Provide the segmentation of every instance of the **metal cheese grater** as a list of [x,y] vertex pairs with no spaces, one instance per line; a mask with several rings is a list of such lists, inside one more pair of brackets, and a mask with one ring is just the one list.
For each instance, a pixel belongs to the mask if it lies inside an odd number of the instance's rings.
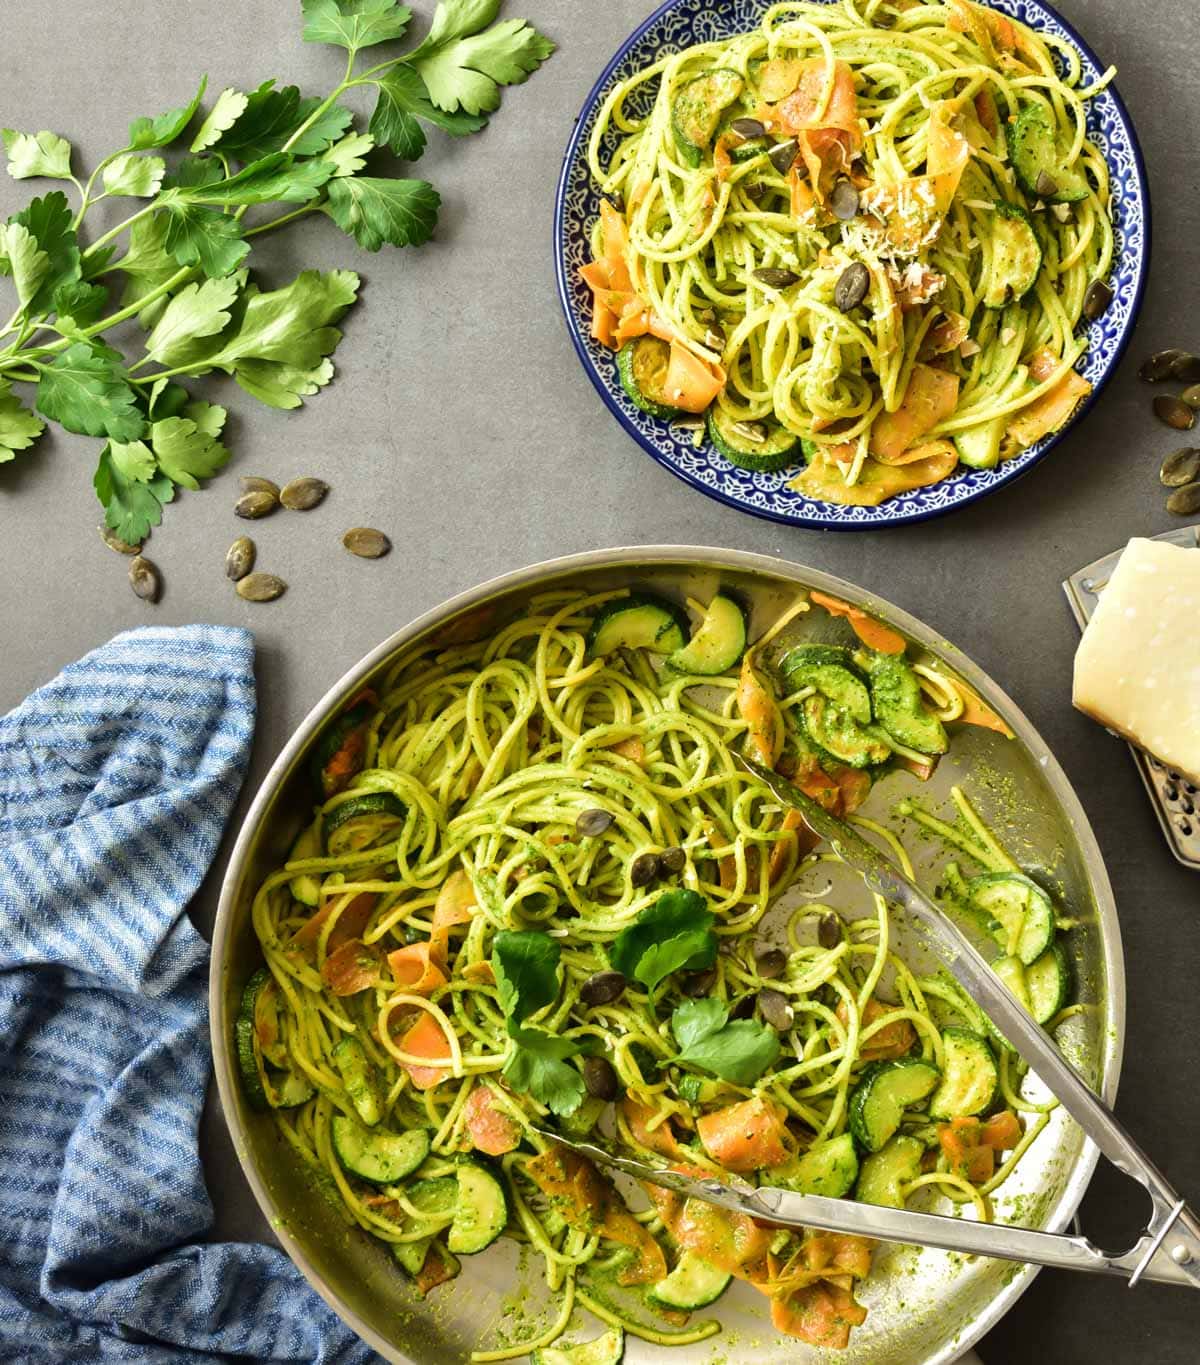
[[[1155,758],[1130,745],[1130,751],[1150,797],[1165,837],[1175,857],[1186,866],[1200,870],[1200,792],[1196,785]],[[1123,547],[1072,574],[1062,585],[1081,632],[1090,618],[1122,552]],[[1200,547],[1200,524],[1163,533],[1153,539],[1189,548]]]

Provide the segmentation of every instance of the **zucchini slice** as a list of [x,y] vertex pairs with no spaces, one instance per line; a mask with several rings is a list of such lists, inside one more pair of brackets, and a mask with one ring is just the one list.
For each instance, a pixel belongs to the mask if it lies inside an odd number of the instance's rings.
[[424,1264],[427,1253],[434,1240],[434,1236],[430,1235],[413,1241],[389,1244],[397,1262],[410,1277],[415,1278]]
[[868,1152],[878,1152],[898,1130],[906,1108],[928,1097],[940,1083],[941,1075],[936,1065],[918,1058],[900,1058],[874,1063],[867,1067],[850,1097],[848,1109],[848,1126],[855,1140]]
[[634,595],[613,601],[602,608],[593,620],[588,639],[588,653],[594,656],[610,654],[621,648],[644,648],[656,653],[671,654],[682,648],[687,638],[688,624],[682,612],[669,601],[648,595]]
[[327,855],[339,856],[363,850],[375,843],[390,829],[404,820],[407,809],[401,800],[390,792],[371,792],[356,796],[351,796],[335,805],[325,813],[322,823],[322,835]]
[[849,650],[839,646],[808,644],[791,649],[781,660],[780,667],[790,690],[795,691],[811,686],[829,699],[837,708],[848,713],[852,719],[862,724],[870,723],[872,716],[871,697],[868,687],[856,670]]
[[648,1289],[648,1298],[656,1304],[670,1309],[689,1311],[701,1308],[714,1302],[725,1291],[733,1276],[716,1268],[691,1251],[683,1250],[672,1273]]
[[[1013,122],[1005,125],[1008,152],[1020,186],[1027,195],[1053,203],[1067,203],[1079,201],[1088,195],[1087,178],[1080,168],[1065,166],[1051,117],[1043,105],[1029,102],[1021,109]],[[1047,178],[1055,186],[1051,193]]]
[[1056,940],[1050,948],[1024,970],[1031,1012],[1038,1023],[1045,1025],[1069,1003],[1072,990],[1072,973],[1070,961],[1064,949]]
[[430,1145],[429,1133],[423,1129],[412,1129],[400,1134],[368,1129],[347,1116],[339,1114],[334,1116],[331,1127],[332,1144],[340,1162],[346,1170],[368,1182],[381,1185],[394,1184],[411,1174],[428,1156]]
[[588,1342],[565,1346],[544,1347],[533,1351],[530,1358],[531,1365],[620,1365],[624,1355],[625,1343],[624,1329],[617,1325],[599,1337]]
[[955,434],[952,439],[962,463],[971,468],[993,468],[999,463],[1001,443],[1006,432],[1007,418],[1002,417],[966,429]]
[[[315,819],[310,825],[303,829],[295,841],[288,855],[288,863],[322,856],[321,823]],[[313,908],[317,907],[320,899],[321,879],[311,874],[299,874],[292,879],[289,885],[293,898],[300,903]]]
[[256,1109],[265,1110],[270,1107],[255,1026],[256,1003],[259,992],[271,978],[269,970],[263,967],[253,975],[244,990],[235,1026],[235,1048],[241,1080],[250,1104]]
[[724,68],[715,68],[685,83],[675,97],[671,112],[672,129],[677,147],[685,164],[694,168],[701,164],[704,152],[711,142],[725,110],[743,93],[744,81],[739,72]]
[[315,784],[325,800],[344,789],[349,782],[365,765],[367,733],[374,710],[373,703],[365,700],[355,704],[330,722],[317,741],[312,761],[312,771]]
[[879,724],[888,735],[899,744],[927,755],[943,755],[949,747],[947,734],[941,721],[925,708],[917,675],[901,655],[891,655],[865,650],[855,653],[854,660],[868,674],[873,710]]
[[963,1029],[948,1028],[943,1031],[944,1069],[942,1081],[930,1100],[929,1111],[932,1118],[944,1120],[981,1114],[989,1108],[995,1097],[999,1082],[998,1069],[990,1047],[983,1037]]
[[771,140],[765,136],[747,139],[730,147],[729,151],[731,160],[736,164],[743,164],[769,152],[772,145]]
[[837,1198],[846,1195],[854,1185],[859,1173],[859,1163],[851,1133],[843,1133],[838,1137],[818,1143],[786,1166],[768,1173],[771,1183],[804,1194],[816,1194]]
[[900,1186],[920,1176],[925,1147],[917,1138],[904,1134],[895,1134],[881,1150],[865,1158],[862,1164],[854,1196],[858,1201],[888,1207],[903,1208],[905,1203]]
[[442,1227],[451,1224],[456,1211],[459,1195],[458,1182],[452,1175],[418,1180],[404,1189],[405,1196],[418,1212],[422,1220]]
[[735,466],[751,472],[773,473],[799,463],[800,438],[774,420],[743,421],[735,418],[715,403],[707,410],[706,422],[709,438],[718,454]]
[[801,702],[800,711],[806,732],[811,740],[834,758],[851,767],[861,769],[886,762],[891,756],[892,750],[884,743],[870,735],[853,717],[850,712],[841,710],[823,693],[818,692]]
[[508,1207],[503,1185],[484,1166],[473,1162],[465,1162],[457,1168],[457,1199],[453,1219],[447,1237],[447,1246],[453,1254],[474,1254],[483,1250],[498,1238],[507,1223]]
[[619,379],[626,394],[636,407],[653,417],[669,421],[679,416],[682,410],[666,401],[666,380],[670,359],[670,345],[658,337],[647,335],[626,342],[617,353],[617,370]]
[[1027,967],[1051,947],[1055,934],[1055,917],[1053,905],[1045,891],[1028,877],[1019,873],[987,873],[972,879],[968,884],[968,908],[981,918],[1006,955],[1016,955]]
[[1001,201],[995,204],[996,216],[993,226],[992,253],[987,285],[982,298],[984,306],[995,309],[1023,298],[1035,285],[1042,263],[1042,251],[1030,219],[1024,209],[1014,204]]
[[[235,1025],[235,1049],[240,1076],[250,1104],[257,1109],[296,1107],[310,1100],[316,1091],[307,1078],[291,1069],[290,1060],[278,1032],[278,1011],[274,979],[267,968],[261,968],[251,977],[244,990]],[[272,1063],[273,1071],[268,1070],[267,1061]]]
[[[331,1054],[343,1081],[347,1095],[354,1107],[362,1123],[368,1126],[376,1125],[382,1117],[382,1108],[375,1076],[375,1070],[362,1046],[357,1039],[347,1035],[335,1045]],[[401,1178],[396,1176],[389,1179]]]
[[668,667],[679,673],[706,676],[721,674],[736,665],[744,654],[747,641],[747,625],[745,611],[735,599],[719,591],[711,599],[701,623],[687,645],[671,654],[667,661]]
[[992,970],[1026,1010],[1032,1014],[1033,1010],[1029,994],[1025,967],[1019,958],[1013,955],[1004,955],[991,963]]

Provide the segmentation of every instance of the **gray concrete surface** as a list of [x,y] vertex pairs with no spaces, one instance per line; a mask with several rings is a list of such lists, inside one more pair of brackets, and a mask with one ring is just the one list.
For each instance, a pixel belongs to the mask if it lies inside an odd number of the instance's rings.
[[[488,132],[457,144],[435,133],[419,172],[433,178],[445,200],[437,241],[419,250],[365,255],[323,219],[306,222],[254,252],[265,278],[280,282],[302,266],[352,266],[364,275],[363,302],[347,317],[336,382],[302,411],[277,414],[226,385],[234,463],[207,491],[182,494],[149,544],[168,586],[160,606],[145,608],[127,589],[124,562],[99,543],[91,482],[98,442],[54,434],[0,473],[0,704],[5,709],[76,656],[139,621],[244,623],[257,636],[260,718],[248,796],[293,727],[343,669],[403,621],[494,573],[565,552],[626,543],[689,542],[753,549],[839,573],[915,612],[976,658],[1034,719],[1077,785],[1107,859],[1122,914],[1129,975],[1129,1031],[1119,1110],[1178,1184],[1200,1201],[1196,984],[1200,971],[1200,882],[1170,860],[1126,752],[1068,705],[1075,632],[1058,583],[1069,572],[1133,536],[1170,527],[1154,471],[1174,437],[1155,423],[1135,371],[1143,353],[1169,345],[1197,346],[1196,128],[1200,126],[1200,89],[1186,59],[1200,48],[1200,8],[1183,0],[1062,0],[1062,8],[1102,55],[1120,64],[1119,86],[1139,127],[1156,198],[1154,269],[1134,348],[1090,418],[1034,474],[985,502],[933,523],[883,533],[836,535],[779,528],[710,502],[652,464],[607,415],[576,362],[558,309],[550,260],[551,201],[563,146],[585,93],[620,40],[651,8],[650,0],[515,0],[508,12],[526,14],[561,44],[559,54],[526,86],[510,91]],[[36,6],[9,0],[0,8],[0,125],[67,134],[86,163],[122,144],[128,119],[183,103],[205,70],[214,90],[274,76],[317,92],[337,77],[337,54],[299,43],[298,5],[276,0],[48,0]],[[1046,1273],[980,1349],[985,1361],[1191,1365],[1198,1357],[1199,1299],[1177,1291]],[[292,585],[280,603],[254,607],[238,601],[222,574],[223,553],[243,526],[231,516],[237,474],[324,476],[335,488],[319,512],[258,523],[260,562]],[[203,1140],[221,1236],[267,1238],[216,1114],[208,1114]],[[1104,1170],[1083,1204],[1085,1226],[1118,1241],[1141,1224],[1143,1203],[1122,1178]],[[378,564],[352,560],[338,545],[342,530],[366,522],[388,531],[396,551]],[[0,176],[0,216],[17,209],[35,189]],[[216,867],[195,907],[199,924],[210,926],[221,867]]]

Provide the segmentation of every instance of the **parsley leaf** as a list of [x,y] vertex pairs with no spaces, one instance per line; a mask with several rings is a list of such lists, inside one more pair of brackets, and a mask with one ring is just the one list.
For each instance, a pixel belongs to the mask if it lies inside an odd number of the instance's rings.
[[24,310],[36,295],[50,268],[49,256],[39,248],[36,237],[23,224],[12,222],[0,228],[0,268],[13,278],[19,304]]
[[322,153],[322,159],[332,164],[334,177],[353,176],[365,166],[365,156],[375,147],[375,140],[370,134],[352,133],[331,146]]
[[691,890],[679,889],[663,893],[654,903],[641,911],[635,920],[618,934],[609,953],[613,966],[627,977],[653,989],[670,973],[680,969],[699,970],[712,965],[716,957],[717,941],[713,929],[716,917],[707,908],[703,897]]
[[[353,122],[353,113],[342,106],[335,104],[324,110],[287,150],[296,155],[304,156],[317,154],[323,151],[343,135]],[[306,121],[324,101],[315,96],[301,100],[297,110],[296,128]]]
[[781,1050],[778,1034],[754,1020],[728,1021],[728,1007],[718,999],[687,1000],[672,1013],[671,1026],[680,1047],[679,1059],[732,1083],[747,1086],[752,1086],[777,1059]]
[[427,241],[435,229],[440,197],[432,185],[422,180],[357,177],[332,179],[327,186],[328,201],[322,208],[344,232],[353,236],[360,246],[369,251],[377,251],[386,242],[395,246],[415,245]]
[[19,399],[12,391],[8,381],[0,377],[0,463],[5,463],[13,459],[17,452],[27,449],[44,430],[44,424],[38,417],[23,406]]
[[139,117],[129,125],[129,150],[145,150],[167,146],[176,140],[184,131],[197,111],[207,86],[207,75],[201,79],[197,93],[185,107],[170,110],[156,118]]
[[324,273],[309,269],[278,290],[262,293],[250,288],[245,293],[245,309],[236,328],[205,361],[206,367],[230,370],[246,359],[273,360],[305,370],[315,369],[342,337],[333,324],[355,300],[360,281],[357,274],[342,269]]
[[254,360],[240,361],[233,372],[233,377],[243,390],[265,404],[278,409],[287,410],[301,406],[303,397],[312,396],[329,383],[334,373],[333,363],[327,357],[312,369],[302,369],[277,362]]
[[155,422],[151,425],[150,438],[159,469],[174,482],[190,489],[198,489],[199,481],[215,474],[229,459],[229,451],[216,440],[212,429],[215,424],[217,433],[224,424],[225,410],[204,404],[197,414],[206,425],[201,425],[191,417],[172,416]]
[[196,340],[220,334],[231,320],[230,309],[245,283],[245,272],[233,276],[189,284],[172,296],[146,341],[146,351],[154,359],[171,369],[186,363],[197,353]]
[[165,163],[161,157],[145,157],[130,153],[123,153],[112,160],[103,170],[103,183],[108,194],[148,198],[154,196],[158,191],[165,173]]
[[25,134],[12,129],[2,129],[0,132],[8,158],[8,173],[14,179],[37,177],[71,179],[70,163],[72,152],[71,143],[51,131],[41,131],[35,134]]
[[191,153],[201,152],[214,145],[245,111],[249,96],[232,87],[226,87],[218,96],[194,137],[189,149]]
[[[120,300],[123,307],[145,296],[164,283],[179,270],[179,262],[165,250],[167,219],[165,215],[157,214],[134,222],[129,235],[129,247],[124,257],[114,263],[113,268],[124,272],[129,276]],[[138,323],[144,327],[150,327],[166,308],[168,301],[165,297],[160,297],[138,313]]]
[[174,486],[165,475],[156,475],[145,482],[128,476],[114,461],[111,446],[107,444],[101,453],[93,484],[98,497],[105,509],[105,522],[122,539],[132,544],[140,543],[161,520],[163,505],[174,498]]
[[182,203],[200,203],[226,207],[258,204],[277,201],[301,203],[312,199],[333,173],[332,166],[322,159],[299,160],[288,154],[276,152],[246,166],[232,176],[197,185],[172,187],[163,192],[162,203],[168,207]]
[[555,45],[521,19],[506,20],[487,28],[499,11],[499,0],[443,0],[437,7],[431,29],[423,43],[406,59],[421,75],[435,105],[450,112],[461,108],[474,115],[496,109],[500,102],[500,87],[523,82],[555,49]]
[[566,1060],[582,1052],[582,1045],[570,1039],[560,1038],[540,1029],[515,1026],[510,1023],[509,1031],[516,1044],[503,1069],[503,1075],[513,1090],[526,1093],[558,1115],[567,1117],[578,1109],[586,1093],[581,1074]]
[[78,281],[70,281],[61,285],[55,290],[52,301],[53,310],[57,315],[60,328],[65,328],[71,323],[77,328],[85,327],[98,320],[104,312],[108,302],[108,289],[103,285]]
[[201,205],[182,201],[168,204],[163,246],[179,265],[199,266],[209,278],[220,278],[235,272],[251,249],[244,239],[242,223],[231,216]]
[[138,441],[126,443],[109,441],[108,452],[113,468],[129,481],[147,482],[155,475],[156,465],[154,453],[144,441]]
[[521,1024],[526,1018],[549,1005],[558,995],[559,945],[545,933],[537,931],[501,931],[494,938],[491,962],[497,981],[501,1003],[512,1026]]
[[[47,309],[54,292],[60,284],[78,280],[81,274],[80,255],[76,235],[72,225],[73,218],[66,196],[60,191],[53,191],[44,196],[32,200],[25,209],[8,220],[8,226],[18,225],[28,230],[36,241],[38,249],[46,255],[48,263],[37,288],[27,302],[27,312],[34,317]],[[11,274],[12,268],[4,247],[0,246],[0,273]]]
[[305,21],[302,36],[304,42],[338,45],[354,53],[364,48],[401,37],[411,20],[411,10],[398,4],[396,0],[301,0]]
[[226,154],[232,154],[245,161],[252,161],[277,150],[302,120],[299,114],[300,94],[296,86],[288,86],[276,91],[274,79],[268,79],[246,97],[246,106],[241,114],[212,146]]
[[390,148],[397,156],[410,161],[418,159],[425,147],[425,135],[419,120],[425,120],[456,136],[461,136],[478,130],[487,124],[486,116],[463,113],[447,113],[433,104],[421,76],[410,66],[401,62],[377,82],[379,96],[369,124],[370,130],[377,142]]
[[133,441],[141,436],[145,423],[125,374],[120,354],[97,342],[74,342],[50,363],[42,368],[35,401],[40,412],[74,433],[96,436],[104,435],[118,441]]

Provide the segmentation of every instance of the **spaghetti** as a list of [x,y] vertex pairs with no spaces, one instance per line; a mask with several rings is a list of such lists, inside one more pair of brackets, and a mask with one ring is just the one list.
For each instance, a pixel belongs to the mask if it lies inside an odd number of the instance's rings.
[[702,412],[716,451],[746,469],[770,472],[806,464],[791,486],[816,499],[869,505],[947,477],[960,463],[988,468],[1065,424],[1090,386],[1072,369],[1087,347],[1076,325],[1101,304],[1114,249],[1107,165],[1085,130],[1086,103],[1111,77],[1083,86],[1079,55],[1070,45],[968,0],[843,0],[838,4],[786,2],[769,6],[755,31],[671,53],[616,86],[602,105],[589,145],[589,169],[606,199],[593,233],[593,261],[582,273],[594,292],[593,337],[642,361],[618,366],[630,398],[655,416],[691,422]]
[[[751,740],[759,713],[744,687],[754,649],[739,672],[688,676],[657,665],[645,648],[595,655],[595,621],[629,595],[549,592],[489,638],[403,662],[374,694],[364,694],[331,729],[336,753],[320,755],[319,780],[343,773],[316,813],[317,849],[303,833],[288,863],[265,879],[253,903],[253,923],[267,967],[247,993],[252,1042],[241,1054],[245,1084],[275,1107],[280,1133],[345,1219],[390,1246],[424,1293],[453,1274],[454,1179],[465,1200],[463,1149],[476,1149],[504,1193],[496,1226],[540,1255],[556,1305],[545,1329],[519,1344],[474,1353],[479,1363],[514,1358],[560,1337],[577,1305],[658,1345],[694,1343],[719,1330],[715,1321],[660,1326],[613,1304],[603,1291],[606,1275],[656,1294],[672,1261],[690,1252],[718,1274],[748,1279],[769,1296],[778,1330],[837,1347],[865,1314],[852,1291],[870,1269],[870,1245],[860,1239],[776,1231],[651,1190],[651,1206],[633,1214],[594,1169],[573,1166],[532,1127],[558,1122],[578,1134],[600,1120],[629,1153],[716,1175],[768,1167],[764,1180],[837,1180],[840,1194],[869,1179],[848,1133],[864,1078],[904,1065],[944,1071],[951,1023],[981,1028],[979,1011],[942,978],[918,979],[897,950],[885,901],[860,918],[795,888],[784,913],[769,908],[824,857],[803,844],[797,823],[731,761],[728,747]],[[1015,1063],[1005,1060],[1000,1120],[956,1119],[940,1127],[917,1108],[905,1123],[915,1156],[894,1185],[897,1200],[927,1185],[990,1218],[989,1196],[1046,1120],[1021,1133]],[[692,913],[690,945],[652,974],[611,981],[630,928],[648,933],[667,899]],[[708,1014],[728,1049],[750,1042],[770,1059],[752,1075],[711,1053],[682,1058],[682,1016]],[[1014,866],[962,797],[959,849],[989,871]],[[771,699],[785,721],[780,766],[796,763],[800,709],[812,687]],[[820,772],[831,807],[848,814],[867,789],[830,761]],[[953,678],[927,667],[928,698],[949,717],[963,711]],[[906,850],[886,827],[860,820],[910,872]],[[543,1050],[541,1080],[513,1064],[535,1041]],[[767,994],[774,994],[772,1029],[744,1013]],[[423,1144],[401,1176],[392,1162],[413,1133]],[[517,971],[499,950],[518,941],[531,955]],[[552,960],[545,999],[530,965]],[[347,751],[360,755],[355,774],[339,763]],[[563,1070],[547,1085],[554,1049]]]

